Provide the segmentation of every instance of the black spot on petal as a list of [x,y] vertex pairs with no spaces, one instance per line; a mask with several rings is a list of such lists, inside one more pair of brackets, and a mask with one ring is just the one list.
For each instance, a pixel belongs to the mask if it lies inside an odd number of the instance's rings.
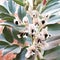
[[33,34],[34,30],[34,29],[32,29],[31,31]]
[[40,42],[41,44],[41,39],[38,39],[37,42],[38,44]]
[[18,25],[18,21],[16,21],[15,24]]
[[32,52],[35,52],[35,50],[32,50]]
[[46,21],[42,20],[42,24],[46,23],[44,22]]
[[45,38],[47,38],[48,34],[45,34]]
[[32,34],[32,39],[34,36],[34,34]]
[[28,35],[28,33],[24,33],[26,34],[27,37]]
[[38,22],[34,24],[36,25],[34,26],[38,25],[39,27],[39,23]]
[[20,33],[20,36],[23,37],[24,33]]
[[35,17],[35,15],[32,16]]

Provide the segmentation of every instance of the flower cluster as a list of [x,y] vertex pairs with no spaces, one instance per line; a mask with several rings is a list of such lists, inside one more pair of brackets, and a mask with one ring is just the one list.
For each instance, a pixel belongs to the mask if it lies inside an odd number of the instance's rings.
[[[27,52],[25,56],[27,58],[31,57],[31,56],[35,55],[39,56],[40,59],[43,59],[43,53],[46,47],[47,48],[49,46],[47,42],[46,43],[46,39],[50,36],[48,32],[48,27],[45,27],[45,23],[46,24],[49,17],[50,16],[44,16],[40,15],[36,10],[33,10],[33,11],[26,14],[26,17],[25,15],[22,21],[21,22],[18,18],[18,22],[16,18],[14,21],[14,23],[18,25],[23,25],[21,24],[25,25],[25,29],[17,35],[19,39],[20,38],[23,37],[27,38],[29,35],[31,39],[32,37],[32,45],[29,45],[28,49],[27,47]],[[29,14],[30,15],[32,19],[32,23],[29,23],[29,20],[27,16]],[[39,17],[41,16],[42,18]]]

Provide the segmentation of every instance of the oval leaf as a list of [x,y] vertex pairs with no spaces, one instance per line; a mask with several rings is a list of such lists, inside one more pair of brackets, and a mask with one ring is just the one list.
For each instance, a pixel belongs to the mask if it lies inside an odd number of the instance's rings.
[[20,5],[24,6],[25,4],[24,5],[23,0],[12,0],[15,2]]
[[4,41],[0,41],[0,49],[3,48],[4,48],[10,44]]
[[15,17],[8,14],[2,13],[0,13],[0,18],[3,20],[5,20],[9,22],[14,22],[12,21],[16,18]]
[[5,13],[9,14],[8,10],[4,7],[1,5],[0,6],[0,13]]
[[26,15],[26,11],[25,11],[23,6],[20,6],[18,10],[18,15],[21,20],[22,20],[25,15]]
[[8,0],[8,5],[10,12],[14,14],[16,9],[16,6],[13,0]]
[[47,60],[54,60],[52,59],[56,60],[58,59],[55,59],[60,57],[60,46],[58,46],[54,48],[46,51],[45,52],[44,58]]
[[5,38],[7,41],[12,43],[13,41],[13,37],[11,32],[9,28],[5,27],[4,26],[3,33],[3,34]]
[[10,52],[12,53],[16,53],[16,54],[20,53],[21,49],[18,45],[10,45],[6,47],[3,51],[3,55],[4,55]]

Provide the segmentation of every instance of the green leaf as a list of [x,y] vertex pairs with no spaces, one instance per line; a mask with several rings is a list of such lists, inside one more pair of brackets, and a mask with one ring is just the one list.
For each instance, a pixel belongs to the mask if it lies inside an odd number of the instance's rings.
[[[58,24],[56,23],[58,20],[54,21],[50,21],[48,24],[47,22],[48,32],[48,33],[53,36],[58,35],[60,35],[60,24]],[[56,24],[54,24],[55,22]]]
[[60,0],[48,0],[47,4],[46,5],[59,1]]
[[42,13],[43,14],[52,14],[58,12],[60,9],[60,3],[58,1],[60,0],[49,0],[45,8],[43,8]]
[[5,23],[0,23],[0,25],[4,26],[8,26],[13,28],[18,31],[21,31],[25,29],[25,26],[23,25],[19,26],[15,24],[8,22],[10,23],[7,22],[3,22]]
[[60,22],[60,16],[58,15],[53,15],[52,17],[48,19],[47,24],[47,25],[50,24],[54,24],[58,22]]
[[24,5],[23,0],[13,0],[13,1],[22,6],[26,5],[25,4]]
[[17,55],[16,58],[13,60],[26,60],[25,55],[27,51],[25,46],[18,55],[17,53]]
[[10,44],[4,41],[0,41],[0,49],[3,48],[4,48]]
[[48,30],[51,30],[49,31],[54,30],[52,31],[56,30],[54,31],[59,30],[60,30],[60,24],[52,24],[50,25],[46,25],[48,26]]
[[48,33],[52,36],[60,35],[60,30],[48,30]]
[[60,35],[60,24],[49,24],[51,25],[47,25],[49,34],[56,35]]
[[5,23],[0,23],[0,25],[5,26],[13,27],[13,28],[18,26],[14,24],[9,22],[10,23],[6,22],[3,22]]
[[16,9],[16,6],[13,0],[8,0],[8,5],[10,12],[14,14]]
[[3,32],[3,34],[5,38],[7,41],[12,43],[13,41],[13,37],[10,29],[6,27],[4,27]]
[[8,3],[7,1],[6,1],[5,2],[4,0],[3,5],[9,12]]
[[5,20],[9,22],[14,22],[12,21],[16,18],[13,16],[8,15],[10,14],[0,13],[0,14],[0,18],[3,20]]
[[4,7],[5,6],[0,5],[0,13],[5,13],[9,14],[8,10]]
[[25,15],[26,15],[26,11],[25,11],[23,6],[20,6],[18,10],[18,15],[21,20],[22,20]]
[[56,35],[56,36],[49,37],[49,38],[45,41],[50,42],[60,39],[60,35]]
[[45,51],[44,57],[46,60],[50,60],[55,59],[60,57],[60,46],[58,46],[54,48],[49,50]]
[[21,49],[18,45],[10,45],[6,47],[5,48],[3,51],[3,55],[4,55],[10,52],[17,54],[20,53]]
[[0,40],[5,41],[6,41],[6,40],[3,35],[4,34],[0,34]]
[[0,34],[0,41],[3,41],[9,44],[11,44],[11,43],[7,41],[3,34],[4,33]]

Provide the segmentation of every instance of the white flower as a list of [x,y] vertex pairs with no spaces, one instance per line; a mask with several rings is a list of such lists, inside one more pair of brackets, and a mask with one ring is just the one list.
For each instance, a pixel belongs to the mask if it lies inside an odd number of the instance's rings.
[[33,45],[27,48],[27,53],[25,55],[26,58],[28,58],[34,55],[35,53],[35,45]]
[[36,35],[37,39],[43,40],[44,42],[45,38],[42,32],[41,32]]
[[48,29],[48,27],[44,28],[40,31],[43,33],[43,37],[44,35],[46,40],[49,36]]
[[30,23],[29,22],[29,20],[27,16],[26,15],[23,19],[23,23],[26,24]]
[[40,20],[39,17],[33,17],[33,24],[35,25],[39,25],[40,24]]
[[33,45],[27,48],[27,53],[25,55],[26,58],[28,58],[34,55],[39,56],[40,59],[43,59],[43,51],[39,51],[37,46],[35,45]]
[[27,36],[25,35],[22,37],[27,38]]
[[18,34],[17,37],[20,38],[21,38],[20,34]]
[[17,17],[15,20],[14,18],[14,24],[19,25],[21,25],[21,19],[20,21]]
[[27,58],[29,58],[29,57],[34,55],[36,53],[29,51],[25,54],[26,59]]
[[48,33],[48,27],[44,27],[46,28],[43,28],[41,32],[45,33],[43,34]]
[[29,24],[28,28],[29,34],[33,33],[30,31],[34,30],[33,34],[36,30],[36,28],[34,24]]

